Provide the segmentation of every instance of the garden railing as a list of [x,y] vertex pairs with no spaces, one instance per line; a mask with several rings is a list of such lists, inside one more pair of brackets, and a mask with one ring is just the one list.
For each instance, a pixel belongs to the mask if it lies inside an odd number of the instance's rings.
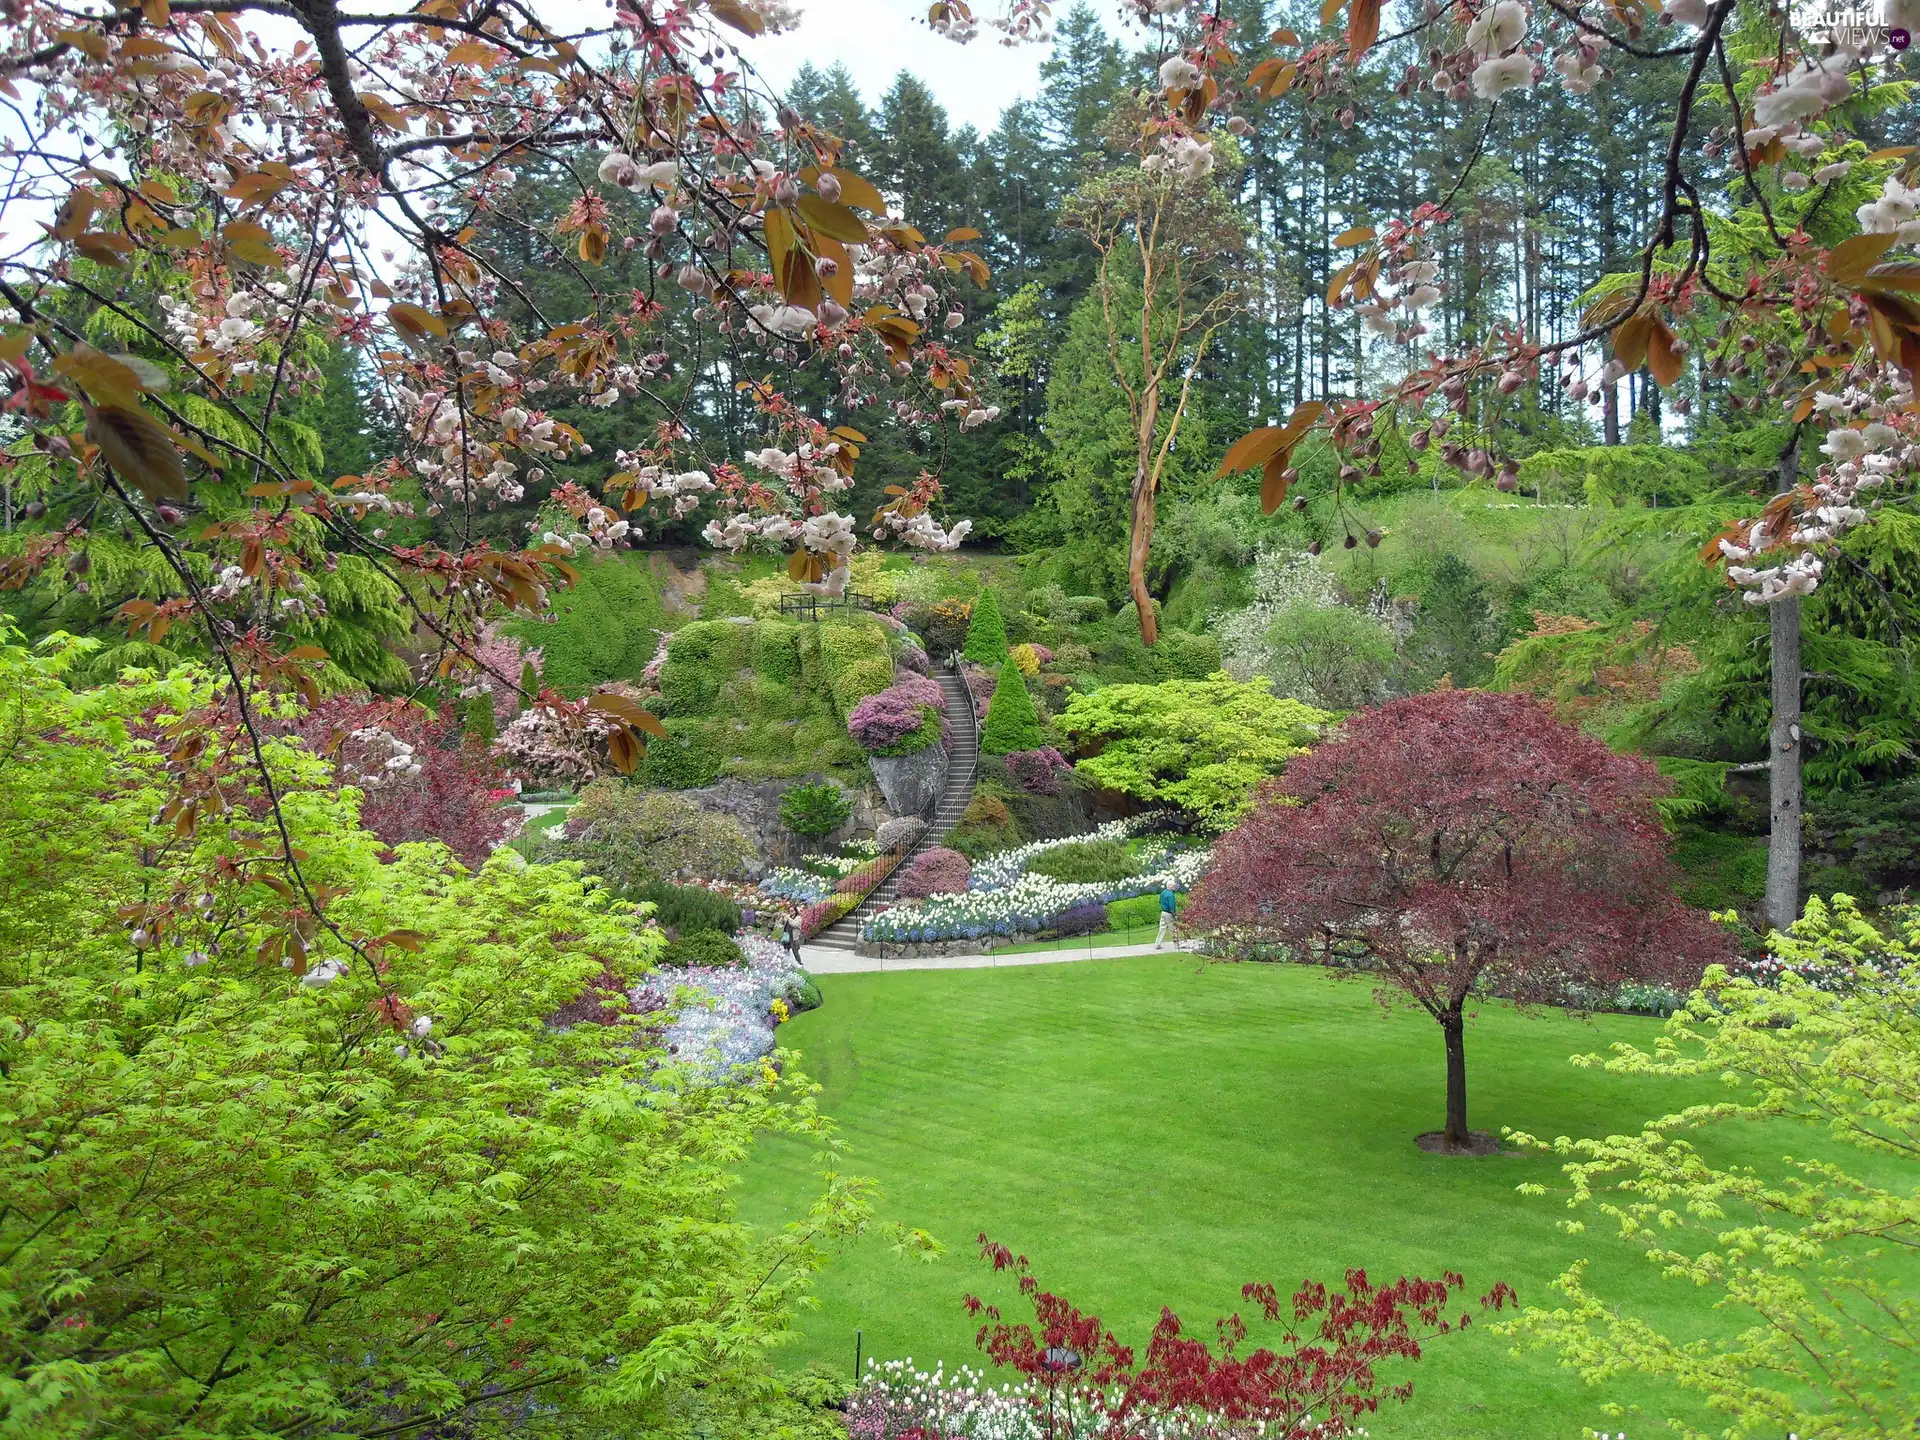
[[856,609],[876,612],[886,610],[886,606],[873,596],[854,591],[849,591],[839,597],[823,596],[806,593],[788,593],[780,596],[779,605],[781,615],[804,618],[810,621],[819,621],[822,609],[829,611]]
[[833,894],[803,909],[800,922],[802,942],[810,941],[825,929],[850,913],[888,878],[915,848],[916,840],[898,844],[867,862],[838,881]]

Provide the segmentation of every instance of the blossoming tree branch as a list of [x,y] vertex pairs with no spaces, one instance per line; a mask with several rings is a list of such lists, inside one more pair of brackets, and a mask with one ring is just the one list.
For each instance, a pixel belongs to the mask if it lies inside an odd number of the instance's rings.
[[[907,424],[985,421],[966,363],[939,340],[962,316],[957,290],[988,278],[962,232],[931,243],[839,159],[839,142],[763,92],[731,45],[792,21],[782,5],[637,1],[614,8],[603,25],[558,31],[536,5],[435,0],[407,11],[346,12],[331,3],[148,2],[91,15],[44,3],[13,9],[0,62],[11,168],[0,194],[0,219],[14,246],[0,262],[9,407],[28,427],[39,486],[71,516],[6,564],[14,588],[50,565],[84,566],[90,535],[130,524],[169,562],[177,593],[127,607],[127,623],[156,640],[174,624],[200,625],[244,698],[249,685],[295,683],[322,658],[285,644],[281,619],[319,604],[305,577],[317,536],[328,551],[362,554],[402,587],[449,674],[476,663],[472,638],[488,610],[538,610],[577,554],[709,503],[715,543],[789,550],[795,580],[827,591],[843,588],[858,525],[837,510],[865,437],[788,400],[782,378],[807,369],[828,374],[834,406],[850,410],[889,386]],[[362,476],[316,475],[289,446],[281,421],[289,402],[315,384],[312,340],[368,349],[399,446]],[[515,550],[479,538],[475,518],[546,478],[542,466],[591,453],[580,433],[548,412],[581,404],[627,410],[638,441],[609,459],[599,491],[569,483],[553,496],[571,520]],[[701,453],[686,413],[693,391],[671,380],[704,366],[747,391],[764,431],[741,465]],[[588,302],[574,313],[547,314],[486,239],[512,230],[531,232],[546,263],[580,278]],[[951,549],[967,531],[935,520],[939,483],[931,476],[897,491],[869,524],[875,537]],[[562,214],[524,215],[512,187],[532,165],[558,166],[574,193]],[[644,259],[640,286],[595,283],[612,247]],[[394,517],[432,518],[435,543],[395,544]]]

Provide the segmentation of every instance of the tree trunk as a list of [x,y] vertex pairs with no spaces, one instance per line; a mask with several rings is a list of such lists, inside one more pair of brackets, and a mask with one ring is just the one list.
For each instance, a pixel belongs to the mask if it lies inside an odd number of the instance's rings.
[[[1770,825],[1766,894],[1767,921],[1772,928],[1783,931],[1799,919],[1803,804],[1803,788],[1800,721],[1803,678],[1801,650],[1801,602],[1797,596],[1769,605],[1772,715],[1769,738],[1770,782]],[[1778,490],[1785,492],[1798,484],[1800,427],[1795,425],[1780,459]]]
[[1467,1115],[1467,1092],[1464,1044],[1464,1019],[1461,1005],[1456,1004],[1441,1019],[1446,1052],[1447,1070],[1446,1118],[1443,1141],[1446,1148],[1465,1147],[1470,1144]]
[[1137,467],[1132,489],[1131,527],[1129,551],[1129,589],[1138,611],[1143,643],[1151,648],[1157,641],[1157,623],[1146,581],[1146,568],[1155,520],[1155,503],[1150,468],[1144,462]]
[[1603,376],[1603,443],[1609,446],[1618,446],[1621,440],[1619,418],[1618,382],[1605,381]]

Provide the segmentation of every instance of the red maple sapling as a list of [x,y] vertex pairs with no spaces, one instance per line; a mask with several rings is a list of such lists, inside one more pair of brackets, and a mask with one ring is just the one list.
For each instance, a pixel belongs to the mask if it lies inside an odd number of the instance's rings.
[[1656,804],[1665,783],[1646,759],[1624,755],[1557,719],[1532,696],[1443,690],[1394,701],[1349,718],[1335,738],[1291,762],[1245,820],[1223,840],[1186,916],[1187,924],[1243,940],[1282,943],[1299,960],[1367,970],[1426,1010],[1443,1029],[1447,1059],[1445,1149],[1469,1148],[1463,1014],[1470,996],[1491,992],[1525,1003],[1557,1003],[1633,980],[1690,987],[1706,963],[1730,957],[1730,941],[1704,917],[1679,903]]
[[[1238,1313],[1215,1322],[1220,1345],[1186,1335],[1178,1315],[1163,1306],[1142,1362],[1097,1317],[1084,1314],[1063,1297],[1041,1289],[1026,1259],[980,1234],[980,1254],[996,1272],[1011,1271],[1034,1310],[1034,1324],[1006,1322],[998,1308],[969,1294],[964,1302],[971,1314],[986,1316],[975,1342],[995,1363],[1013,1368],[1046,1391],[1050,1408],[1057,1390],[1069,1389],[1074,1413],[1093,1415],[1101,1440],[1125,1440],[1160,1418],[1205,1416],[1238,1434],[1253,1422],[1269,1440],[1317,1440],[1351,1434],[1356,1418],[1377,1411],[1383,1398],[1404,1402],[1412,1396],[1412,1381],[1384,1385],[1376,1369],[1382,1361],[1421,1359],[1424,1340],[1470,1326],[1472,1311],[1450,1312],[1466,1282],[1451,1271],[1436,1280],[1403,1277],[1389,1286],[1375,1286],[1363,1270],[1350,1269],[1339,1292],[1306,1280],[1285,1306],[1270,1283],[1243,1285],[1241,1296],[1259,1307],[1263,1321],[1282,1327],[1277,1344],[1238,1353],[1250,1330]],[[1480,1300],[1481,1312],[1512,1304],[1515,1292],[1502,1281]]]

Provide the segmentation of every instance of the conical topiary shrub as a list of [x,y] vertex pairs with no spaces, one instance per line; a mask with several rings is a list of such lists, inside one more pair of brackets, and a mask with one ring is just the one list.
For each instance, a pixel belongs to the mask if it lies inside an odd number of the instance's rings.
[[980,738],[982,752],[999,755],[1039,748],[1044,742],[1037,714],[1017,666],[1009,662],[1002,665]]
[[988,589],[982,591],[971,612],[963,653],[969,659],[983,665],[998,665],[1008,657],[1009,649],[1003,616],[992,591]]

